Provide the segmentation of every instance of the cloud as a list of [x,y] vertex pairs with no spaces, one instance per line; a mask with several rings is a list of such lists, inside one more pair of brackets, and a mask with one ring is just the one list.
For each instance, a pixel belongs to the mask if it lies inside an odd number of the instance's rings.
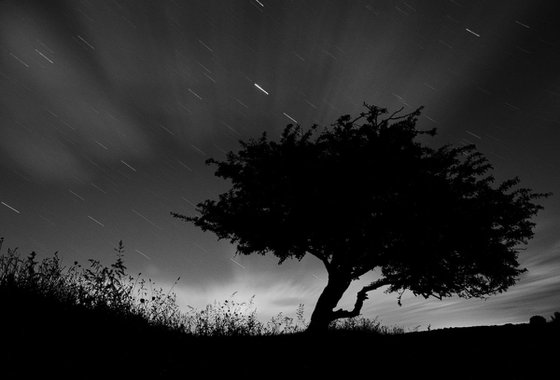
[[12,159],[19,168],[21,170],[36,179],[43,181],[60,181],[75,177],[85,179],[90,176],[90,170],[83,165],[82,161],[63,144],[57,140],[47,140],[34,138],[34,136],[30,136],[26,138],[17,138],[13,135],[5,134],[0,142],[0,147],[8,157]]
[[4,152],[21,170],[39,180],[59,181],[76,177],[88,178],[94,174],[94,167],[86,161],[110,164],[125,160],[144,159],[150,157],[152,150],[147,137],[128,110],[123,99],[112,91],[106,82],[102,81],[91,63],[95,60],[95,55],[83,55],[67,29],[61,34],[61,26],[46,13],[34,12],[15,7],[0,13],[0,42],[9,53],[0,63],[0,68],[8,79],[2,92],[10,95],[1,97],[0,107],[9,112],[9,120],[5,114],[2,129],[3,138],[0,147]]
[[[177,296],[177,304],[185,311],[192,307],[199,309],[215,302],[222,302],[229,299],[238,302],[249,302],[254,295],[253,303],[260,320],[264,322],[281,312],[286,315],[294,315],[299,304],[305,304],[305,314],[308,319],[320,293],[324,287],[323,283],[310,276],[305,279],[289,276],[282,278],[278,276],[271,276],[265,272],[240,269],[236,271],[232,279],[226,283],[219,283],[194,285],[192,284],[186,285],[179,282],[172,290]],[[165,280],[156,280],[156,283],[164,289],[169,289],[172,284]]]
[[[532,315],[539,314],[547,317],[560,308],[560,265],[553,266],[536,264],[541,262],[549,263],[548,257],[554,256],[556,244],[552,244],[548,251],[543,251],[539,257],[532,262],[529,272],[514,286],[504,293],[488,297],[487,299],[465,299],[454,297],[441,300],[431,298],[415,297],[411,292],[405,292],[402,299],[402,306],[398,306],[396,293],[385,293],[386,287],[370,292],[362,310],[362,315],[372,319],[377,318],[385,325],[396,325],[410,330],[420,325],[423,330],[429,325],[435,328],[491,324],[520,323],[527,322]],[[196,308],[202,308],[211,303],[232,299],[241,302],[247,302],[255,295],[254,302],[259,319],[264,322],[280,312],[293,316],[299,304],[304,304],[304,316],[308,321],[320,294],[326,284],[326,274],[321,271],[314,261],[305,259],[301,262],[287,262],[282,267],[274,266],[271,259],[268,266],[255,265],[248,259],[243,262],[245,270],[232,263],[232,277],[228,277],[228,281],[185,285],[180,283],[174,289],[179,304],[183,310],[187,310],[189,305]],[[351,284],[336,308],[352,309],[356,299],[357,292],[364,286],[377,278],[380,274],[372,272]]]

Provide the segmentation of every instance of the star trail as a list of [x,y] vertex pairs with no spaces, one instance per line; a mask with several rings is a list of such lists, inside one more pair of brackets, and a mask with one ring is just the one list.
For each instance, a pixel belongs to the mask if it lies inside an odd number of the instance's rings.
[[[343,114],[358,114],[364,102],[393,110],[425,107],[417,127],[439,131],[430,144],[474,144],[493,164],[497,181],[518,175],[525,187],[555,195],[543,202],[544,210],[536,219],[535,237],[520,256],[520,263],[529,270],[510,291],[485,301],[450,299],[445,301],[417,299],[405,293],[398,308],[394,294],[374,294],[362,310],[363,315],[406,327],[430,324],[434,327],[524,322],[533,314],[549,315],[560,308],[560,207],[556,194],[560,194],[560,150],[560,30],[553,1],[382,0],[324,1],[314,0],[154,1],[0,0],[0,237],[5,237],[5,246],[46,256],[58,250],[65,261],[97,259],[110,263],[119,240],[123,240],[126,252],[125,262],[132,272],[143,272],[168,289],[179,275],[181,280],[174,289],[180,304],[201,306],[232,294],[244,301],[254,295],[259,314],[294,313],[300,302],[310,312],[327,279],[322,264],[311,257],[279,266],[271,256],[234,256],[235,246],[169,216],[171,210],[192,216],[197,203],[225,191],[229,185],[214,176],[214,169],[204,164],[208,158],[224,159],[226,152],[240,148],[239,141],[257,137],[266,131],[271,138],[278,137],[287,124],[328,126]],[[343,306],[353,304],[358,282],[346,293]]]

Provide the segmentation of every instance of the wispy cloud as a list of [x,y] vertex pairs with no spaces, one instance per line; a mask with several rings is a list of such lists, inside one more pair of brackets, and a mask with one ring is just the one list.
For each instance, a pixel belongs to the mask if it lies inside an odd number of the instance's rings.
[[200,309],[215,302],[221,302],[230,299],[240,302],[248,302],[254,296],[254,303],[258,316],[262,321],[266,321],[281,312],[288,315],[294,314],[300,302],[305,305],[306,314],[310,314],[322,287],[311,282],[297,283],[290,279],[278,280],[272,282],[259,273],[239,273],[229,284],[215,284],[208,286],[192,286],[177,284],[173,290],[177,296],[177,301],[183,310],[188,310],[188,306]]
[[[124,105],[124,101],[100,81],[92,66],[76,59],[76,48],[72,39],[60,36],[59,25],[46,19],[42,14],[15,9],[0,14],[0,42],[16,58],[3,61],[2,71],[8,73],[8,78],[18,78],[9,82],[17,96],[4,97],[0,106],[9,111],[10,117],[3,121],[3,137],[0,141],[0,147],[20,170],[37,179],[44,181],[57,181],[74,177],[90,179],[95,170],[90,162],[108,164],[124,159],[131,160],[150,156],[152,150],[144,133]],[[19,22],[24,18],[29,18],[29,22]]]

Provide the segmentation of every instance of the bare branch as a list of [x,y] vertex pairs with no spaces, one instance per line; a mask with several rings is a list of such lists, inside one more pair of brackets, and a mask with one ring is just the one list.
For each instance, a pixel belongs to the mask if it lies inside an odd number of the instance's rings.
[[367,114],[363,112],[361,113],[360,114],[360,115],[351,121],[350,120],[350,124],[352,124],[352,125],[359,120],[363,118],[368,115]]
[[388,124],[389,121],[394,120],[398,120],[408,118],[415,115],[418,115],[419,113],[422,109],[422,107],[421,107],[410,113],[400,116],[396,117],[394,116],[401,112],[404,108],[404,106],[398,110],[394,112],[387,118],[382,120],[379,124],[379,126],[383,125],[384,124]]
[[341,318],[349,318],[356,317],[359,315],[365,300],[368,299],[367,294],[368,292],[389,284],[388,280],[384,278],[377,280],[362,288],[357,294],[357,298],[353,310],[349,311],[341,309],[339,309],[333,312],[332,317],[333,320]]
[[191,221],[192,217],[188,217],[184,215],[173,212],[170,212],[171,215],[176,218],[181,219],[187,222]]
[[[388,120],[392,120],[394,116],[401,112],[404,108],[404,106],[402,107],[396,111],[394,112],[387,118],[382,121],[383,122],[387,120],[388,122]],[[404,117],[408,116],[406,115],[402,116]]]
[[364,268],[353,273],[353,277],[357,279],[358,278],[367,273],[373,270],[374,269],[373,267],[368,265],[366,268]]

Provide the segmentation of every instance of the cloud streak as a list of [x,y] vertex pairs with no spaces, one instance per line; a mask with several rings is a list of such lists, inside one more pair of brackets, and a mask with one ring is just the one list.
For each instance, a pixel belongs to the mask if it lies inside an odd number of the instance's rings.
[[[19,78],[9,82],[19,96],[1,99],[0,107],[9,111],[10,120],[3,124],[5,138],[0,141],[1,150],[25,173],[42,181],[58,181],[78,177],[89,180],[93,177],[95,170],[86,160],[90,160],[108,164],[124,158],[131,160],[150,157],[152,149],[142,129],[135,125],[133,118],[121,104],[122,100],[101,84],[88,65],[76,59],[74,42],[61,37],[60,27],[45,14],[15,8],[0,14],[0,42],[16,59],[4,60],[1,66],[8,74],[8,78]],[[90,60],[96,58],[86,55],[83,59]],[[19,22],[23,18],[28,19],[26,23]],[[99,149],[100,143],[106,149]],[[22,86],[28,91],[20,91]]]

